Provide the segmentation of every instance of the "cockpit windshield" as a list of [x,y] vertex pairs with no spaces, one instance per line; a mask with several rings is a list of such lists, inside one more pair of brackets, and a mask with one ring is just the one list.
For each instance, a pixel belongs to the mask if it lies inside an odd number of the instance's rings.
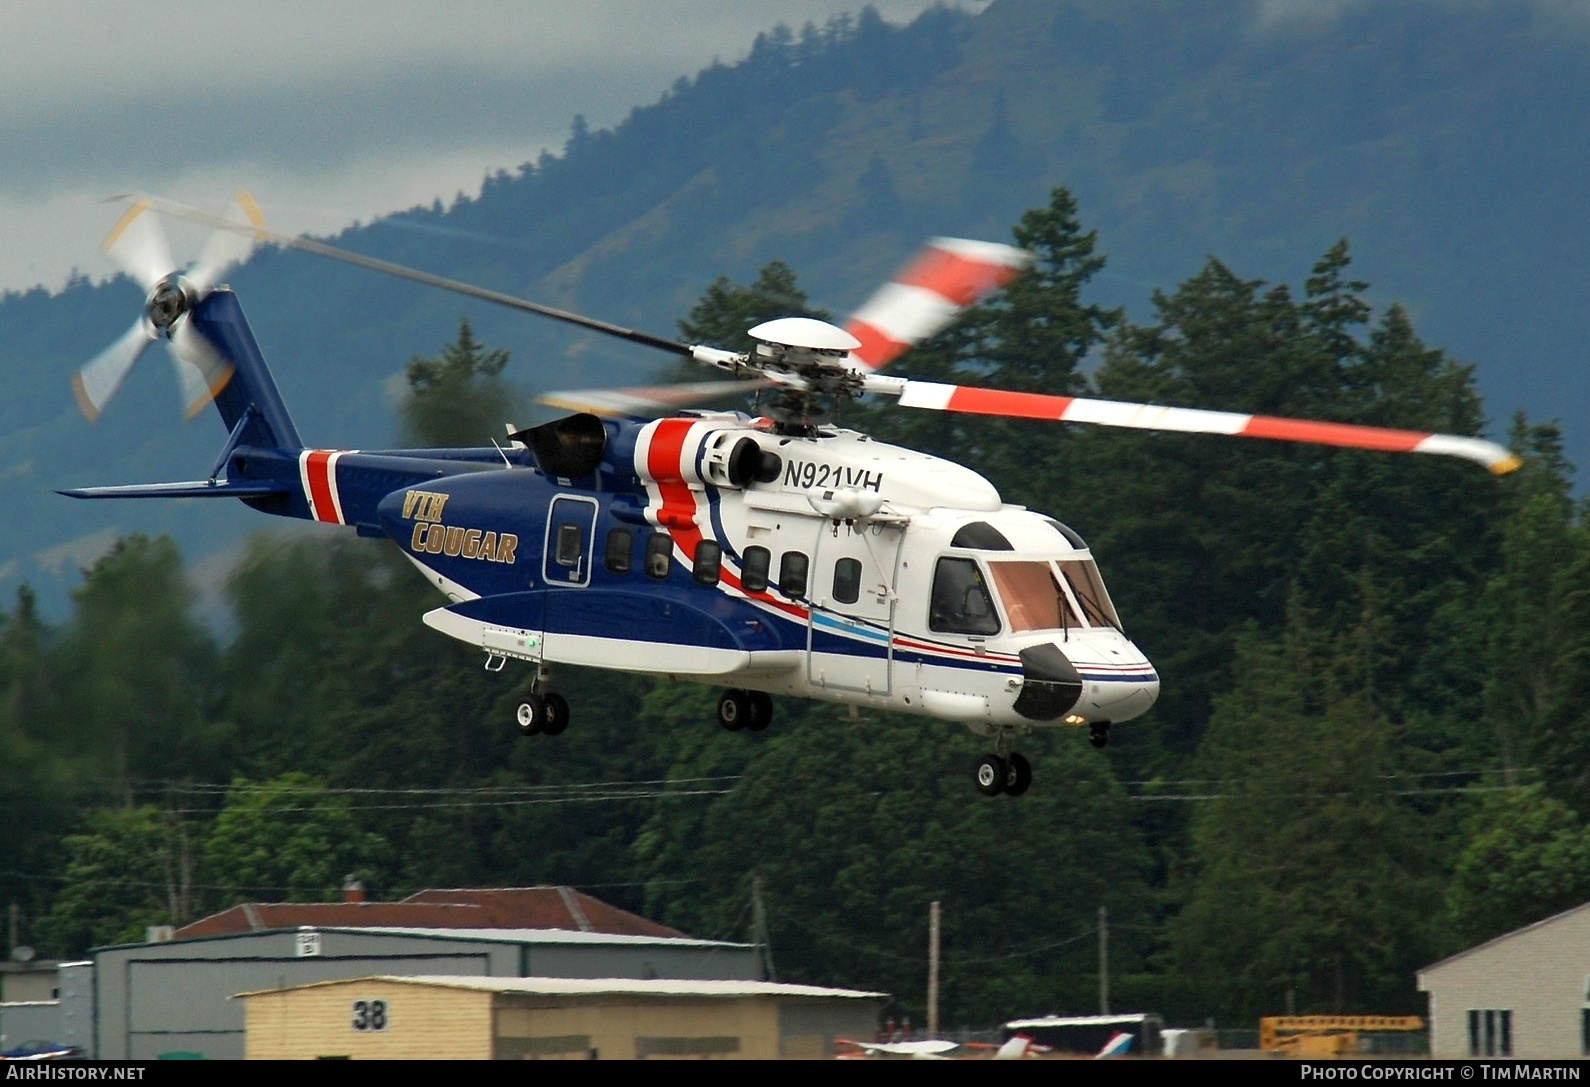
[[1121,627],[1093,560],[992,561],[988,564],[994,587],[1005,608],[1013,632],[1090,627]]

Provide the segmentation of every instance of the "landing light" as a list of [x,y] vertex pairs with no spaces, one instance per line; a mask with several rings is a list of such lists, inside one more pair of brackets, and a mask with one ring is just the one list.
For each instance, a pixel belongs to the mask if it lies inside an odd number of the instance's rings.
[[1062,720],[1065,725],[1078,726],[1086,723],[1086,718],[1080,715],[1074,714],[1069,714]]

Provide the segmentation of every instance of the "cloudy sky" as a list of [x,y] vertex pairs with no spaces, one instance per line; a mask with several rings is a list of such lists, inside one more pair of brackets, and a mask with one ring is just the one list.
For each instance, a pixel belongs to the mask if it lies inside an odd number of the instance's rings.
[[[582,112],[594,128],[611,125],[636,105],[653,101],[680,75],[743,56],[757,32],[781,22],[796,26],[862,7],[862,0],[458,0],[404,3],[355,0],[275,0],[271,3],[101,0],[0,0],[0,290],[60,285],[75,267],[99,279],[112,270],[98,246],[119,213],[98,203],[110,194],[139,189],[219,207],[239,184],[251,189],[278,230],[322,232],[441,196],[476,191],[486,171],[518,164],[563,144],[572,115]],[[906,21],[931,5],[930,0],[872,0],[890,21]]]

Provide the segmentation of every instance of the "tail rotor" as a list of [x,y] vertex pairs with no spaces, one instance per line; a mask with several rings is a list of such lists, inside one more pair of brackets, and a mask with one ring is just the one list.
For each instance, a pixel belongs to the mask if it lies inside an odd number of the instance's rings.
[[[215,288],[225,271],[248,257],[256,241],[253,236],[219,229],[206,241],[195,263],[182,270],[174,262],[164,233],[155,217],[144,214],[152,208],[149,200],[138,200],[114,227],[103,245],[108,256],[147,293],[143,309],[131,328],[73,376],[73,390],[79,408],[90,422],[96,421],[145,350],[156,341],[164,339],[178,379],[186,418],[192,418],[215,398],[231,379],[233,368],[187,319],[191,311]],[[258,231],[265,227],[257,205],[248,193],[239,191],[235,204]]]

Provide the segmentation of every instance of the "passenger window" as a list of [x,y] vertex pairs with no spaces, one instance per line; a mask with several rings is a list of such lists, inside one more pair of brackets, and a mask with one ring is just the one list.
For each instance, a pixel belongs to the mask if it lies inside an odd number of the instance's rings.
[[930,603],[929,627],[932,631],[976,635],[990,635],[998,633],[1000,624],[981,571],[974,560],[961,558],[939,558],[935,572]]
[[666,579],[671,571],[673,545],[671,537],[665,532],[654,532],[647,538],[644,569],[647,576],[656,579]]
[[555,559],[558,565],[571,568],[578,567],[584,551],[583,531],[579,523],[560,523],[557,531],[555,553]]
[[633,533],[628,528],[614,528],[607,534],[605,546],[605,568],[611,573],[622,575],[630,573],[633,541]]
[[771,558],[769,549],[759,546],[751,546],[744,551],[742,566],[742,587],[746,593],[760,593],[767,589]]
[[784,553],[781,559],[779,578],[779,591],[787,597],[796,598],[805,596],[807,589],[807,581],[809,565],[809,559],[804,553],[792,551]]
[[695,581],[704,586],[716,586],[720,579],[722,549],[720,545],[713,541],[702,540],[697,545],[694,558],[692,574]]
[[853,558],[844,558],[837,561],[834,570],[833,591],[835,602],[853,604],[859,599],[862,569],[861,563]]

